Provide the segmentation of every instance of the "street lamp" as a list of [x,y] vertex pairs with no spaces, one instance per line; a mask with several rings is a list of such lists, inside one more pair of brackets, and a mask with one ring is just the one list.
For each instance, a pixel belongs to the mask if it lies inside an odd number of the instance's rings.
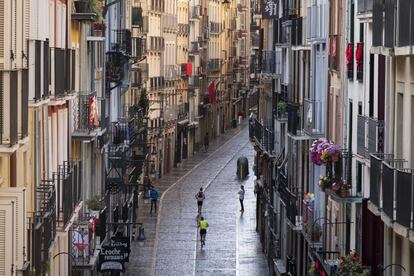
[[155,146],[153,146],[152,149],[151,155],[156,156],[157,155],[157,151]]
[[150,177],[154,178],[156,175],[155,164],[153,163],[152,162],[150,172],[149,173]]

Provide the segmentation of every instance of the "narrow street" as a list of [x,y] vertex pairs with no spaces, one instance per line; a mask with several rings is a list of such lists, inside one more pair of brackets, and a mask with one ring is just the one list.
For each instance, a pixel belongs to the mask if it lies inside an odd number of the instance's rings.
[[[266,261],[261,249],[259,238],[255,230],[255,209],[254,178],[252,170],[254,154],[253,148],[248,141],[248,129],[245,128],[238,132],[234,131],[227,133],[216,142],[212,144],[208,153],[200,153],[183,163],[183,167],[166,176],[161,183],[160,189],[163,193],[160,200],[158,217],[149,215],[149,204],[141,205],[139,219],[144,222],[147,241],[142,245],[135,241],[132,246],[132,256],[127,268],[126,275],[267,275]],[[200,249],[200,245],[196,218],[197,208],[194,196],[201,186],[205,189],[206,198],[203,208],[203,215],[209,223],[205,249]],[[250,175],[245,181],[241,182],[236,178],[236,159],[243,155],[249,159]],[[245,204],[245,212],[241,214],[237,191],[240,189],[240,184],[244,184],[246,189]]]

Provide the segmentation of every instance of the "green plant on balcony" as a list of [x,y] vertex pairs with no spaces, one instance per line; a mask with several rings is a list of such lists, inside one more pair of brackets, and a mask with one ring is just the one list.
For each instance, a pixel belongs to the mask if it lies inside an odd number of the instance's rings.
[[321,227],[318,223],[314,223],[316,222],[312,220],[305,224],[304,229],[306,234],[310,239],[310,240],[314,242],[318,242],[320,239],[322,233],[321,231]]
[[333,179],[328,175],[321,175],[319,179],[319,186],[322,191],[326,191],[324,190],[332,187]]
[[111,81],[116,81],[120,80],[121,76],[121,70],[119,64],[117,64],[111,60],[110,60],[106,62],[107,74],[107,78]]
[[308,276],[316,276],[316,266],[314,262],[312,262],[308,270]]
[[277,108],[277,113],[279,117],[284,117],[287,111],[287,106],[286,102],[282,101],[280,101],[279,103],[278,101]]
[[91,3],[91,8],[92,12],[96,14],[96,21],[103,21],[104,17],[103,19],[102,9],[103,11],[103,4],[101,0],[92,0]]
[[148,114],[149,105],[149,101],[146,90],[144,89],[142,89],[141,92],[141,94],[138,105],[143,109],[145,114]]
[[89,209],[95,211],[102,211],[100,210],[104,209],[105,205],[100,196],[96,196],[91,199],[87,200],[86,203]]
[[364,269],[361,263],[359,254],[355,251],[351,251],[348,255],[339,257],[340,262],[340,266],[339,269],[340,275],[347,276],[368,276],[370,272],[366,269]]

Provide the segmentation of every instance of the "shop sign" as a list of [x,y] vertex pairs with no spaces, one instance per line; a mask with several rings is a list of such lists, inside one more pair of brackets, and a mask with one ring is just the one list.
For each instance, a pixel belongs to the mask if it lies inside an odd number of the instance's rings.
[[124,248],[124,260],[125,262],[129,262],[130,248],[130,238],[128,237],[112,237],[112,241],[111,245],[113,246],[120,247]]
[[106,246],[102,246],[99,257],[99,264],[98,268],[100,272],[123,272],[125,269],[124,265],[126,252],[124,246],[104,245]]
[[262,19],[276,19],[278,15],[277,8],[277,0],[260,0],[261,6],[261,11]]

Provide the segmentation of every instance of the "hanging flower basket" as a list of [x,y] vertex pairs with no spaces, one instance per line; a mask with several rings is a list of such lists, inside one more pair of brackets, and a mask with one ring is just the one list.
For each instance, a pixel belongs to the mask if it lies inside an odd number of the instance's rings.
[[340,262],[340,266],[339,269],[340,275],[349,276],[367,276],[369,275],[369,271],[363,267],[361,263],[359,254],[355,251],[351,251],[350,254],[346,255],[347,256],[342,256],[339,258]]
[[331,188],[332,184],[332,178],[328,177],[330,176],[324,175],[322,176],[320,176],[319,182],[319,186],[322,191],[325,191],[325,189]]
[[314,193],[308,193],[304,195],[304,201],[307,205],[311,205],[312,204],[315,202],[316,198]]
[[313,142],[311,147],[310,150],[310,154],[311,162],[315,164],[316,165],[320,166],[329,162],[338,162],[342,157],[342,151],[340,147],[332,142],[331,142],[324,138],[319,138]]

